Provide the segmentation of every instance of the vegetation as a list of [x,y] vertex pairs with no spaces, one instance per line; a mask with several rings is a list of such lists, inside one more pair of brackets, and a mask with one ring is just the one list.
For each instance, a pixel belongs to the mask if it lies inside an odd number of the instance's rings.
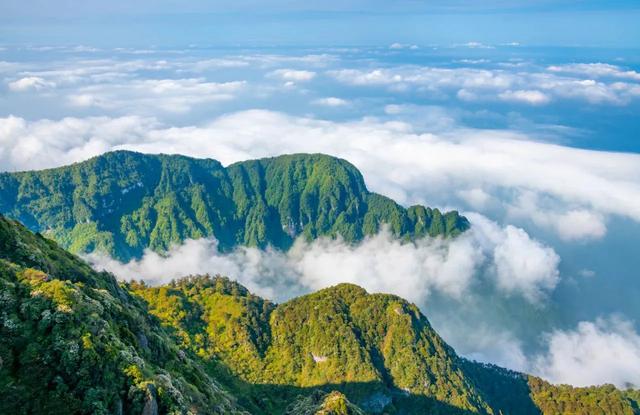
[[271,414],[360,415],[365,413],[406,414],[590,414],[638,415],[640,391],[618,389],[609,385],[585,388],[554,386],[538,378],[460,358],[435,332],[417,307],[395,296],[369,293],[352,284],[342,284],[277,305],[254,295],[238,283],[223,277],[191,276],[157,288],[134,282],[119,285],[111,274],[94,272],[87,264],[58,247],[56,243],[28,230],[23,226],[0,215],[0,414],[48,413],[53,414],[209,414]]
[[270,245],[287,250],[296,237],[342,236],[346,241],[353,242],[377,232],[383,224],[388,224],[393,234],[407,239],[425,236],[455,236],[468,228],[468,221],[456,212],[441,213],[438,209],[415,206],[405,209],[386,197],[369,192],[359,171],[347,161],[323,155],[290,155],[238,163],[225,168],[215,160],[163,155],[147,155],[123,151],[117,151],[69,166],[49,170],[0,174],[0,212],[19,220],[31,229],[46,234],[74,253],[102,250],[122,260],[140,256],[146,247],[160,252],[185,239],[215,236],[224,250],[240,244],[263,247]]
[[[196,276],[183,279],[162,287],[149,287],[135,282],[129,288],[148,302],[149,310],[180,337],[183,347],[195,347],[202,358],[218,369],[218,378],[237,394],[238,399],[257,413],[283,413],[296,394],[304,393],[305,398],[297,402],[307,408],[318,408],[327,391],[340,391],[346,399],[367,412],[455,414],[481,413],[531,415],[582,414],[638,414],[638,392],[618,390],[612,386],[581,388],[551,385],[537,378],[491,365],[477,363],[460,358],[434,331],[416,306],[392,295],[370,294],[355,285],[343,284],[276,305],[253,295],[237,283],[222,277]],[[221,367],[232,376],[219,371]]]
[[529,377],[529,383],[533,400],[540,408],[543,414],[590,415],[598,415],[619,414],[632,415],[640,413],[638,391],[620,391],[612,385],[607,385],[591,387],[576,388],[566,385],[554,386],[539,378]]
[[[283,386],[284,396],[277,396],[278,387],[268,390],[270,411],[282,411],[288,403],[289,395],[286,385],[304,389],[332,385],[365,410],[381,410],[396,400],[403,407],[403,413],[453,413],[447,410],[458,408],[458,413],[465,411],[488,412],[489,408],[473,384],[466,381],[460,360],[433,330],[418,308],[392,295],[369,294],[355,285],[342,284],[276,306],[251,294],[242,286],[225,278],[202,276],[186,278],[164,287],[150,287],[134,283],[129,288],[148,302],[150,312],[158,317],[181,338],[183,347],[190,347],[207,361],[219,361],[246,384]],[[259,406],[265,399],[263,386],[248,389],[244,398]],[[422,398],[407,405],[404,398],[412,394]]]
[[230,414],[243,412],[230,394],[224,392],[206,372],[199,360],[188,351],[182,351],[171,337],[145,309],[144,303],[119,286],[111,274],[93,272],[85,263],[57,247],[54,242],[33,234],[20,225],[0,217],[0,397],[0,414],[29,414],[34,413],[67,414],[83,413],[91,414],[134,413],[185,413],[189,412]]
[[316,391],[308,396],[303,397],[290,406],[285,414],[290,415],[365,415],[364,411],[354,405],[341,393],[336,391],[329,393],[324,393],[320,391]]

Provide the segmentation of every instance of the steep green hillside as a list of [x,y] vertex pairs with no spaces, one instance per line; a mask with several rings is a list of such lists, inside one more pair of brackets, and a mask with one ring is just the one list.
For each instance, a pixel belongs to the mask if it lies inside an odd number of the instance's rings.
[[[493,366],[476,363],[460,358],[434,331],[417,307],[395,296],[368,293],[358,286],[343,284],[292,300],[277,306],[250,293],[242,286],[223,277],[187,277],[164,287],[149,287],[134,282],[129,288],[148,302],[150,311],[173,330],[185,348],[191,348],[210,364],[211,371],[235,392],[241,402],[264,413],[282,413],[296,395],[318,389],[339,391],[360,408],[370,413],[435,414],[459,414],[482,413],[527,415],[620,414],[639,414],[637,397],[609,386],[584,388],[551,385],[537,378]],[[307,398],[306,402],[320,402],[317,398]]]
[[74,253],[101,249],[123,260],[140,256],[146,247],[162,252],[172,244],[191,238],[215,236],[224,250],[240,244],[263,247],[269,244],[286,250],[299,234],[311,239],[322,235],[335,236],[339,234],[348,241],[357,241],[378,231],[383,224],[388,224],[393,233],[404,238],[413,238],[429,235],[455,236],[469,227],[468,221],[456,212],[442,213],[438,210],[417,206],[405,209],[386,197],[368,191],[358,170],[346,161],[323,155],[290,155],[238,163],[225,168],[215,160],[163,155],[146,155],[118,150],[74,165],[42,171],[0,174],[0,212],[19,220],[32,230],[45,233]]
[[85,263],[59,248],[51,241],[31,233],[22,226],[0,216],[0,414],[102,414],[135,413],[186,413],[191,410],[200,413],[224,414],[243,413],[232,396],[222,390],[204,370],[198,358],[188,350],[182,352],[170,336],[146,310],[144,303],[120,287],[110,274],[93,272]]
[[336,391],[329,393],[323,393],[319,390],[307,396],[303,397],[291,405],[287,410],[286,415],[365,415],[364,411],[354,405],[341,393]]
[[280,412],[291,398],[287,386],[305,389],[327,385],[334,385],[361,408],[375,412],[394,402],[405,413],[442,413],[489,412],[489,408],[474,385],[466,380],[460,360],[433,330],[426,319],[415,306],[391,295],[369,294],[357,286],[344,284],[295,299],[278,306],[252,295],[243,286],[224,278],[195,277],[183,279],[169,286],[152,288],[139,284],[131,284],[131,289],[149,303],[150,311],[175,331],[185,347],[189,347],[206,360],[221,362],[245,383],[264,386],[248,389],[248,398],[258,405],[268,396],[273,398],[281,394],[279,402],[272,398],[265,410]]
[[118,284],[111,274],[94,272],[87,264],[58,247],[55,243],[0,215],[0,414],[233,414],[237,413],[298,415],[425,414],[517,414],[572,415],[585,414],[638,415],[639,391],[621,391],[611,386],[580,388],[551,385],[541,379],[460,358],[433,330],[429,323],[415,306],[393,295],[369,294],[358,286],[342,284],[277,305],[251,294],[246,288],[224,277],[192,276],[162,287],[149,287],[139,283]]

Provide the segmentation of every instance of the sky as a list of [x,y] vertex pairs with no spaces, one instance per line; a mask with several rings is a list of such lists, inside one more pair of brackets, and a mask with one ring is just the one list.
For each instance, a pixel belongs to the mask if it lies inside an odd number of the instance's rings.
[[226,45],[262,46],[273,45],[373,45],[398,41],[407,41],[423,43],[462,43],[471,39],[486,43],[502,43],[517,42],[541,46],[640,47],[640,29],[637,24],[640,16],[637,0],[574,0],[552,1],[545,0],[435,1],[399,0],[393,2],[378,0],[339,0],[307,1],[276,0],[264,1],[248,0],[229,2],[200,0],[187,2],[142,0],[134,2],[116,1],[107,2],[94,0],[34,1],[3,0],[0,4],[0,37],[6,40],[39,44],[52,41],[61,44],[90,43],[94,45],[107,45],[116,40],[120,45],[139,46],[147,44],[182,45],[193,43],[221,46]]
[[361,170],[369,189],[391,197],[405,206],[417,203],[462,211],[472,222],[471,230],[456,240],[427,239],[404,245],[385,231],[354,246],[331,240],[298,243],[288,252],[240,247],[230,254],[219,254],[215,239],[188,241],[162,256],[152,253],[125,265],[98,253],[86,257],[98,268],[106,268],[122,278],[144,278],[156,284],[187,273],[220,272],[235,278],[260,295],[280,301],[340,282],[354,282],[373,292],[392,292],[417,303],[443,337],[464,356],[538,374],[554,382],[585,385],[606,383],[640,386],[640,285],[638,281],[640,232],[640,56],[639,6],[634,1],[506,1],[413,1],[271,2],[239,1],[231,6],[216,2],[139,1],[132,6],[122,2],[22,2],[4,0],[0,10],[0,170],[13,171],[53,167],[76,162],[117,148],[215,158],[224,163],[294,152],[321,152],[345,158]]

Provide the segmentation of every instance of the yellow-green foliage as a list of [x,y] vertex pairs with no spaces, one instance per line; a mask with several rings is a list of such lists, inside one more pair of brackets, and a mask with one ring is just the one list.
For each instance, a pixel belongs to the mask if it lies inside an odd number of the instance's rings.
[[335,403],[335,412],[321,412],[326,392],[336,389],[364,410],[371,412],[401,413],[468,414],[476,413],[532,415],[549,414],[599,414],[631,415],[637,406],[633,391],[622,392],[612,387],[579,389],[553,386],[519,373],[462,359],[437,335],[417,307],[395,296],[369,293],[359,287],[344,283],[276,306],[251,294],[239,284],[223,277],[193,276],[159,288],[133,283],[130,288],[147,301],[151,312],[182,337],[185,347],[190,346],[209,363],[211,372],[223,377],[227,386],[255,413],[303,413],[341,413],[343,399],[325,401]]
[[[131,288],[149,302],[150,311],[178,333],[190,332],[191,338],[198,336],[205,339],[198,345],[191,339],[184,344],[194,344],[200,356],[220,361],[235,375],[250,384],[308,388],[336,385],[354,401],[366,408],[377,394],[388,396],[410,394],[423,397],[422,401],[407,406],[404,410],[413,413],[447,407],[478,412],[491,412],[478,390],[465,379],[457,356],[433,330],[417,308],[394,296],[386,295],[370,295],[357,286],[344,284],[293,300],[277,306],[252,295],[241,286],[225,278],[192,277],[173,283],[168,287],[152,288],[133,283]],[[196,308],[201,322],[171,319],[171,315]],[[204,334],[199,328],[206,327]]]
[[324,393],[320,391],[316,391],[308,396],[302,397],[288,407],[286,414],[289,415],[363,415],[366,413],[350,402],[345,395],[339,392],[335,391],[328,393]]
[[277,305],[254,295],[238,283],[222,277],[193,276],[157,288],[138,283],[118,284],[111,274],[94,272],[87,264],[57,247],[55,243],[0,215],[0,414],[80,414],[141,413],[144,407],[156,403],[160,414],[238,414],[248,410],[251,414],[358,415],[365,413],[457,415],[483,414],[552,415],[602,414],[637,415],[640,392],[632,390],[622,391],[610,386],[583,388],[556,386],[523,374],[460,358],[435,332],[417,307],[393,295],[371,294],[352,284],[342,284]]
[[141,413],[146,402],[153,398],[162,413],[185,413],[189,411],[224,414],[241,412],[232,397],[221,390],[196,358],[181,351],[168,333],[147,313],[143,303],[118,286],[112,275],[92,271],[85,263],[57,248],[53,242],[32,234],[23,227],[0,216],[0,414],[110,414],[121,410],[127,413]]
[[613,414],[626,415],[633,415],[639,413],[638,404],[638,391],[626,393],[617,389],[612,385],[577,388],[565,385],[554,386],[543,380],[535,377],[529,377],[532,398],[544,415],[609,415]]

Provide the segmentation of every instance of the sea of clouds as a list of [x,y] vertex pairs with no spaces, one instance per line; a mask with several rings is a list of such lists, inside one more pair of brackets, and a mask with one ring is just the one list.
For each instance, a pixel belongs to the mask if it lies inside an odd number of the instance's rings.
[[[640,155],[567,146],[563,141],[585,132],[559,124],[521,121],[553,105],[599,110],[628,108],[640,101],[640,73],[622,65],[601,62],[542,64],[526,59],[461,59],[441,65],[396,62],[399,53],[425,53],[417,46],[400,44],[362,56],[362,52],[325,50],[301,54],[250,53],[208,57],[181,51],[76,48],[33,49],[1,51],[0,72],[3,86],[0,104],[0,167],[10,171],[47,168],[80,161],[112,150],[127,149],[151,153],[174,153],[219,159],[225,165],[236,161],[295,152],[322,152],[347,159],[362,171],[368,187],[405,205],[417,203],[462,210],[472,222],[472,230],[453,240],[428,239],[403,244],[384,231],[353,246],[338,240],[297,241],[289,252],[241,247],[222,255],[214,239],[188,240],[163,254],[150,252],[126,265],[96,252],[86,258],[98,268],[109,270],[121,278],[161,283],[191,273],[227,274],[257,293],[277,302],[343,281],[358,284],[373,292],[392,292],[418,304],[441,334],[465,356],[539,374],[552,381],[583,385],[608,382],[640,385],[640,342],[633,316],[611,309],[598,313],[598,297],[585,298],[591,311],[586,319],[563,320],[561,289],[577,285],[571,295],[581,295],[579,283],[607,284],[607,276],[562,259],[559,248],[576,247],[588,253],[572,261],[589,260],[588,248],[608,239],[614,222],[640,224]],[[510,114],[478,111],[472,116],[509,122],[506,128],[471,127],[463,121],[469,114],[468,105],[509,106]],[[31,53],[52,54],[46,65],[22,57]],[[566,264],[582,270],[582,281],[565,273]]]

